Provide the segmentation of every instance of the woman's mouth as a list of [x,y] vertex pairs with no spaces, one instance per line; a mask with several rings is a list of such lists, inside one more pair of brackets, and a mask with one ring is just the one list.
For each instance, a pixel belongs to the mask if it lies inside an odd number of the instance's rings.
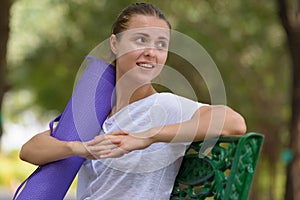
[[153,64],[145,63],[137,63],[137,66],[141,67],[145,69],[153,69],[154,67],[154,65]]

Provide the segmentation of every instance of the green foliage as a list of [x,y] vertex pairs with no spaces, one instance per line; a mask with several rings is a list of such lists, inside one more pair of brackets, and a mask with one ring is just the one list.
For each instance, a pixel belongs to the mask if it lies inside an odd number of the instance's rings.
[[[34,92],[35,96],[33,104],[39,105],[47,110],[57,110],[62,111],[70,97],[73,89],[76,74],[85,56],[98,44],[109,37],[113,19],[117,14],[127,3],[119,4],[115,5],[112,1],[95,1],[91,3],[90,1],[54,1],[50,0],[42,1],[29,0],[27,1],[17,1],[13,8],[13,13],[17,13],[12,17],[13,25],[13,30],[11,46],[9,53],[10,62],[12,66],[11,79],[15,88],[25,88]],[[15,39],[23,46],[23,50],[16,50],[18,44],[13,40]],[[29,37],[27,42],[18,38]]]
[[[226,86],[229,104],[235,107],[247,116],[248,122],[252,127],[264,120],[269,120],[268,124],[289,117],[288,106],[283,106],[288,100],[287,89],[289,81],[287,63],[287,58],[284,47],[284,35],[277,21],[276,10],[273,2],[265,1],[255,3],[248,1],[241,2],[237,0],[231,1],[172,1],[171,5],[165,1],[150,1],[160,7],[172,22],[175,29],[190,36],[203,45],[213,58],[222,74]],[[17,50],[13,42],[10,49],[11,78],[17,88],[28,88],[35,93],[35,104],[39,104],[46,109],[63,109],[72,92],[75,76],[84,57],[98,44],[109,37],[112,22],[121,9],[131,1],[63,1],[42,1],[29,0],[16,2],[13,11],[17,12],[13,17],[14,24],[13,29],[12,40],[29,36],[27,43],[22,40],[21,44],[22,50]],[[272,111],[277,110],[271,118],[265,108]],[[272,105],[268,102],[272,100]]]
[[287,112],[289,106],[284,106],[288,100],[289,70],[287,64],[287,56],[285,46],[285,36],[277,18],[275,3],[268,1],[262,1],[254,3],[251,1],[242,1],[232,0],[230,1],[192,1],[175,1],[169,11],[171,16],[175,18],[176,29],[192,37],[205,47],[213,58],[219,68],[224,80],[228,97],[228,104],[233,106],[245,115],[250,127],[257,127],[258,124],[266,124],[263,126],[274,126],[280,121],[285,124],[289,115],[281,115]]

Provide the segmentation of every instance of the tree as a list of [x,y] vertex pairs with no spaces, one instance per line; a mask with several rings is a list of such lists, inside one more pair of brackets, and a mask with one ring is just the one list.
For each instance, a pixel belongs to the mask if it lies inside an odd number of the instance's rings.
[[293,200],[296,199],[300,199],[300,137],[300,72],[300,15],[299,11],[300,1],[298,0],[292,1],[282,0],[278,0],[278,5],[279,15],[287,37],[287,42],[290,53],[291,59],[292,76],[291,93],[291,110],[290,133],[290,138],[289,147],[291,151],[293,156],[291,162],[288,164],[287,171],[286,188],[285,199]]
[[[86,55],[101,42],[108,37],[110,32],[112,18],[129,2],[104,1],[90,2],[69,0],[71,1],[61,1],[45,0],[43,1],[30,0],[16,2],[14,11],[20,16],[19,20],[17,33],[19,38],[28,38],[32,41],[23,46],[23,56],[20,62],[14,63],[10,65],[14,69],[12,76],[12,83],[15,85],[14,89],[25,89],[31,91],[33,96],[33,100],[29,106],[40,106],[45,111],[53,110],[62,112],[71,95],[74,85],[74,81],[79,68]],[[28,16],[25,20],[23,16]],[[110,10],[108,12],[103,10]],[[46,14],[45,10],[48,10]],[[14,48],[20,48],[15,46]]]
[[2,0],[0,10],[0,141],[3,133],[2,118],[1,112],[2,110],[2,103],[4,95],[8,88],[8,85],[6,81],[7,61],[6,57],[7,53],[7,45],[9,34],[9,19],[10,15],[9,13],[11,5],[11,1],[9,0]]

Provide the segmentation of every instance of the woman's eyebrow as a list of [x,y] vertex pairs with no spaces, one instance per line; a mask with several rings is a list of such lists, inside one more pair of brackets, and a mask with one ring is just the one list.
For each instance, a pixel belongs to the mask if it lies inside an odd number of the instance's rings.
[[138,32],[139,33],[134,33],[134,35],[141,35],[146,37],[150,37],[150,35],[146,33]]

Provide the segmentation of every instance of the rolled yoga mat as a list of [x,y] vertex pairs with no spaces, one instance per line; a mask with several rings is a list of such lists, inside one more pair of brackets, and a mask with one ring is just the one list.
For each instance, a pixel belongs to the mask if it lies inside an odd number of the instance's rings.
[[[115,85],[115,67],[93,56],[86,56],[86,68],[82,76],[78,82],[73,94],[60,118],[59,122],[52,135],[59,140],[70,141],[87,141],[93,139],[99,132],[104,121],[107,117],[110,111],[113,100],[113,93]],[[77,156],[73,156],[65,159],[54,162],[38,167],[38,169],[31,174],[17,190],[13,199],[22,200],[62,200],[66,194],[77,173],[85,159]]]

